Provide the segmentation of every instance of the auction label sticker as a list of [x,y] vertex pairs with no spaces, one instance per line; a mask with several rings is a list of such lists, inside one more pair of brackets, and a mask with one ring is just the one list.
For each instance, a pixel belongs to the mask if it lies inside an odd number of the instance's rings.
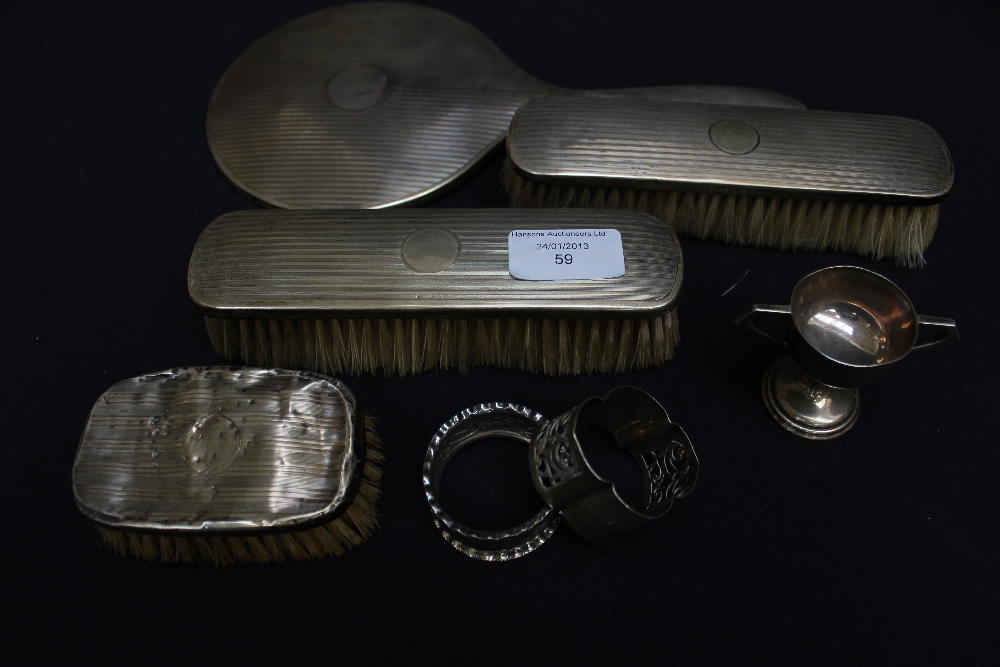
[[516,279],[533,281],[605,279],[623,276],[625,272],[624,254],[620,232],[614,229],[572,229],[568,230],[515,230],[508,234],[509,274]]

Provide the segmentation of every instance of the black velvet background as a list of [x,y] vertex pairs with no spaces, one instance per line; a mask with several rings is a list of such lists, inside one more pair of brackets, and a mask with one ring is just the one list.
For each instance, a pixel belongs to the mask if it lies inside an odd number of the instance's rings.
[[[3,662],[100,659],[106,664],[241,662],[364,664],[383,662],[722,664],[997,664],[1000,660],[997,411],[997,308],[998,44],[994,3],[539,2],[433,2],[484,30],[516,63],[545,81],[574,88],[713,82],[768,88],[802,99],[810,108],[901,115],[925,121],[942,135],[955,158],[956,178],[925,268],[914,270],[832,253],[785,253],[686,240],[679,357],[664,368],[624,375],[549,379],[490,369],[403,378],[361,376],[347,381],[380,423],[389,456],[380,529],[368,544],[340,559],[275,566],[160,566],[113,555],[74,506],[69,475],[81,430],[95,398],[117,380],[176,366],[219,363],[185,287],[188,258],[200,230],[219,214],[252,206],[219,175],[205,143],[204,116],[211,89],[225,69],[255,38],[326,3],[298,0],[240,4],[187,2],[5,3],[0,11],[0,221],[0,313],[0,466]],[[582,398],[632,383],[653,393],[688,431],[702,460],[699,488],[663,520],[608,547],[592,547],[564,527],[538,552],[506,565],[472,561],[450,548],[434,530],[419,481],[426,444],[439,424],[464,407],[486,400],[519,401],[553,417]],[[749,302],[786,302],[794,282],[811,270],[851,262],[882,272],[905,289],[921,312],[957,318],[964,338],[958,345],[912,355],[889,379],[863,391],[861,420],[846,437],[822,445],[797,439],[773,424],[760,401],[760,376],[777,351],[729,323]],[[444,493],[458,516],[488,527],[512,521],[533,510],[522,447],[496,445],[466,452],[451,469]],[[437,205],[503,207],[498,159]]]

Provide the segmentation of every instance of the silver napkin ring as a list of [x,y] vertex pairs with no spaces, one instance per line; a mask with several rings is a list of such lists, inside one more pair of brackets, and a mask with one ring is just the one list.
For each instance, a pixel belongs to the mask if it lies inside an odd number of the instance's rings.
[[561,519],[560,512],[546,505],[525,522],[507,530],[493,531],[476,530],[459,524],[446,513],[439,503],[440,480],[447,465],[454,455],[469,444],[488,438],[503,438],[515,440],[529,445],[547,421],[543,416],[528,408],[509,403],[483,403],[464,410],[441,426],[431,440],[423,467],[423,486],[433,514],[435,524],[443,536],[453,547],[471,557],[491,561],[505,561],[525,555],[542,545],[553,534]]
[[[535,488],[547,504],[562,512],[568,524],[578,533],[591,541],[602,541],[633,529],[666,513],[676,499],[686,497],[693,489],[697,479],[699,461],[685,432],[670,420],[664,408],[648,393],[633,387],[620,387],[601,397],[592,397],[542,426],[531,442],[531,471]],[[643,481],[642,510],[629,506],[617,493],[613,484],[596,473],[586,459],[576,435],[578,420],[583,410],[590,412],[598,425],[614,438],[618,446],[631,454],[639,466]]]

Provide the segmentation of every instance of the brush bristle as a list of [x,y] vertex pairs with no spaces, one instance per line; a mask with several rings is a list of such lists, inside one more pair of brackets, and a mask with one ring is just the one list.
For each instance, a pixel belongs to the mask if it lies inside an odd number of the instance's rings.
[[848,252],[877,259],[890,258],[909,266],[924,265],[923,255],[937,228],[939,205],[899,206],[840,201],[830,201],[607,188],[595,188],[552,185],[530,181],[515,173],[508,163],[504,171],[504,182],[513,206],[524,208],[544,208],[565,207],[631,209],[650,213],[670,224],[679,235],[743,245],[777,248],[783,250],[830,250]]
[[481,319],[354,319],[317,320],[245,320],[206,317],[207,329],[216,351],[227,359],[260,366],[302,368],[330,374],[357,374],[382,370],[389,375],[407,375],[431,369],[456,369],[462,373],[477,365],[491,365],[526,372],[554,375],[621,372],[661,365],[670,359],[679,340],[676,309],[651,318],[603,319],[599,318]]
[[331,522],[305,530],[259,536],[242,536],[182,537],[131,532],[98,527],[100,534],[119,554],[135,556],[147,560],[167,563],[200,561],[223,565],[239,562],[279,563],[289,559],[308,560],[340,555],[362,543],[370,537],[377,524],[377,508],[381,493],[380,488],[384,458],[381,440],[376,432],[374,418],[365,416],[365,434],[367,445],[366,461],[359,490],[346,511]]

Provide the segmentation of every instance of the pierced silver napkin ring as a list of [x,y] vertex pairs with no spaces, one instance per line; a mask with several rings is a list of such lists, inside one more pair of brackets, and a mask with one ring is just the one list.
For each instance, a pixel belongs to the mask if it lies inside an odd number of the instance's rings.
[[[589,398],[541,428],[532,441],[532,478],[536,489],[545,502],[562,512],[568,524],[583,537],[596,542],[603,541],[632,530],[663,515],[672,508],[674,499],[686,497],[693,489],[697,480],[698,460],[688,437],[681,427],[671,421],[662,406],[648,393],[633,387],[620,387],[601,397]],[[643,483],[642,511],[633,508],[618,495],[613,484],[600,476],[587,461],[576,434],[578,421],[583,410],[590,410],[597,423],[615,440],[617,446],[631,454],[639,466]]]
[[[563,515],[574,530],[591,541],[600,542],[629,531],[664,515],[672,506],[674,500],[688,496],[696,484],[699,462],[688,437],[652,396],[634,387],[619,387],[603,397],[590,397],[551,422],[529,408],[508,403],[485,403],[462,411],[439,428],[429,446],[423,469],[423,486],[439,531],[452,546],[467,555],[484,560],[508,560],[525,555],[542,545],[554,532]],[[439,501],[440,480],[450,459],[468,444],[488,438],[507,438],[530,444],[529,463],[534,486],[546,504],[531,519],[508,530],[481,531],[458,524],[442,508]],[[633,508],[618,495],[612,482],[602,478],[588,463],[576,434],[578,420],[585,409],[617,444],[632,455],[639,466],[643,482],[642,510]]]

